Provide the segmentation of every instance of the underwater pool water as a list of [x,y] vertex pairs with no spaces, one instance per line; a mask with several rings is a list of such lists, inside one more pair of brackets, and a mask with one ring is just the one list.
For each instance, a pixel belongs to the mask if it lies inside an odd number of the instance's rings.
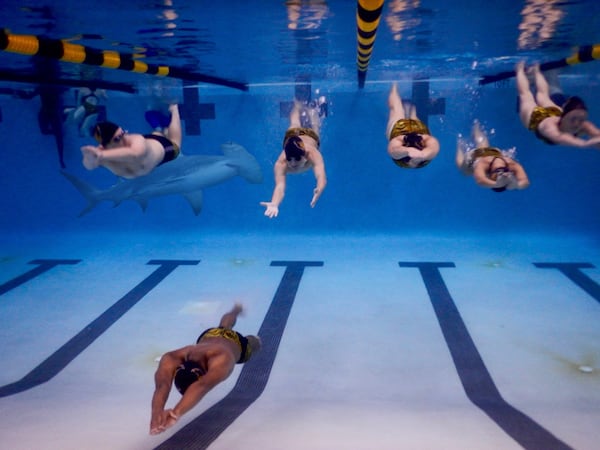
[[[4,141],[0,181],[0,333],[6,365],[0,376],[0,447],[15,449],[199,449],[418,449],[595,448],[598,439],[600,303],[598,167],[600,152],[545,145],[518,122],[514,79],[480,85],[481,77],[512,71],[517,62],[562,61],[583,45],[596,45],[600,7],[593,1],[448,2],[419,0],[385,1],[363,88],[357,77],[356,3],[344,1],[211,2],[139,1],[100,6],[88,1],[52,3],[6,1],[0,5],[5,27],[14,35],[64,39],[76,45],[134,55],[148,64],[167,65],[202,80],[185,80],[57,61],[41,64],[39,57],[0,51],[0,128]],[[223,161],[222,143],[241,144],[255,159],[263,180],[254,184],[237,175],[202,190],[202,209],[197,215],[181,194],[152,198],[144,211],[135,201],[101,202],[83,214],[89,203],[62,172],[104,190],[120,182],[106,170],[87,171],[81,164],[80,146],[94,142],[69,121],[61,128],[66,168],[60,169],[55,136],[41,133],[37,118],[42,104],[34,89],[49,86],[61,109],[76,106],[76,82],[107,82],[106,117],[131,131],[149,132],[143,112],[174,97],[180,104],[184,126],[183,155]],[[248,309],[237,325],[244,334],[260,333],[265,345],[260,357],[240,367],[170,430],[156,437],[147,436],[154,371],[163,352],[192,343],[202,329],[214,325],[236,300]],[[328,112],[320,135],[329,184],[314,209],[309,206],[315,181],[311,174],[290,177],[278,218],[268,219],[260,202],[271,199],[274,169],[294,96],[309,100],[326,96]],[[514,148],[532,183],[527,190],[495,194],[458,173],[454,160],[458,134],[467,135],[475,118],[487,129],[493,146]],[[386,155],[387,97],[395,81],[401,95],[422,110],[432,101],[427,124],[442,146],[439,156],[423,170],[401,170]],[[564,92],[585,97],[592,120],[600,117],[598,60],[564,66],[558,74]]]

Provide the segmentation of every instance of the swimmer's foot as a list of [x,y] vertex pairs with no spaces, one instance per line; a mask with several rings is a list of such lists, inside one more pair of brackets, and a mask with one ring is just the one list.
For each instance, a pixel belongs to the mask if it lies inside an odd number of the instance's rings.
[[170,113],[167,115],[160,111],[154,110],[150,110],[145,112],[145,118],[147,122],[153,130],[161,130],[168,127],[170,123],[171,119]]
[[325,96],[321,96],[317,99],[312,101],[308,104],[309,108],[316,110],[318,113],[319,118],[322,118],[327,117],[328,113],[328,104],[327,100]]

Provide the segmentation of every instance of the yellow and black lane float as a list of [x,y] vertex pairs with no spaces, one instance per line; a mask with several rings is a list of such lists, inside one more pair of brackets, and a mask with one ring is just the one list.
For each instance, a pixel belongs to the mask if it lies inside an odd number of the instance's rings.
[[248,91],[248,84],[208,75],[192,72],[180,68],[162,65],[148,64],[136,59],[134,55],[107,50],[102,50],[71,43],[65,40],[55,39],[32,35],[22,35],[9,33],[5,28],[0,33],[0,50],[15,53],[31,56],[38,56],[71,63],[98,66],[110,69],[116,69],[151,75],[176,78],[188,81],[201,82],[225,86],[241,90]]
[[[586,45],[580,46],[576,52],[569,57],[540,64],[540,70],[545,71],[574,65],[600,59],[600,44],[596,44],[594,45]],[[488,84],[511,78],[515,76],[515,70],[502,72],[495,75],[485,75],[479,82],[480,85]]]
[[363,88],[365,83],[367,70],[371,57],[376,36],[377,29],[379,24],[383,8],[384,0],[358,0],[357,5],[357,67],[359,88]]

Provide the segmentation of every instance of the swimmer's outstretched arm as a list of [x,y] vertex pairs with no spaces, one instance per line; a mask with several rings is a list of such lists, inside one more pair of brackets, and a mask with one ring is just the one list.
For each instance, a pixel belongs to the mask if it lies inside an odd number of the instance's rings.
[[274,170],[275,186],[273,192],[271,202],[260,202],[260,205],[266,208],[264,215],[270,218],[277,217],[279,210],[279,206],[283,200],[285,194],[286,182],[286,167],[285,156],[283,153],[274,166]]
[[322,194],[327,184],[327,180],[325,168],[325,164],[322,156],[320,152],[313,152],[312,156],[313,170],[314,175],[316,180],[316,186],[313,192],[313,196],[311,201],[310,206],[314,208],[318,200]]
[[142,135],[129,135],[128,140],[130,145],[121,147],[113,148],[106,150],[99,146],[86,145],[80,148],[83,156],[83,164],[88,170],[92,170],[100,166],[113,163],[131,163],[136,161],[146,153],[146,142]]
[[185,360],[189,347],[185,347],[180,349],[166,353],[162,357],[155,373],[155,390],[152,398],[151,407],[150,435],[158,434],[165,430],[170,420],[169,415],[165,411],[164,407],[166,403],[170,392],[174,374],[178,366]]
[[[207,373],[189,386],[180,400],[172,409],[164,409],[164,402],[161,407],[158,400],[162,401],[162,397],[157,400],[156,406],[154,402],[156,395],[156,391],[153,399],[152,412],[152,416],[150,428],[150,434],[155,435],[161,433],[174,425],[179,419],[182,416],[190,410],[212,389],[221,382],[225,380],[232,372],[234,363],[229,360],[229,356],[225,354],[221,354],[209,358],[208,362]],[[178,352],[183,350],[187,353],[187,347],[174,352]],[[163,377],[160,381],[164,383],[167,380]],[[168,377],[172,380],[173,374]],[[173,352],[169,352],[163,358],[168,355]],[[168,362],[165,364],[169,365],[172,363]],[[180,356],[175,356],[176,360]],[[171,382],[169,382],[169,391]]]
[[421,151],[421,158],[428,160],[431,160],[437,156],[440,150],[440,145],[438,139],[430,135],[423,135],[423,139],[424,147]]
[[589,139],[583,139],[575,136],[571,134],[562,132],[556,128],[557,129],[544,130],[543,136],[556,144],[581,148],[596,147],[600,144],[600,136],[595,136]]

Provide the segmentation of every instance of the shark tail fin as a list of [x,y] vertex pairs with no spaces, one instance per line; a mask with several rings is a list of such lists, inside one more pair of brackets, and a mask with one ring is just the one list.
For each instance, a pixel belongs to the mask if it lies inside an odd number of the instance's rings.
[[252,155],[242,146],[232,142],[221,144],[221,149],[224,155],[230,158],[232,165],[235,165],[240,175],[250,183],[258,184],[263,182],[263,176],[261,168],[256,158]]
[[81,194],[85,197],[88,202],[88,206],[80,212],[79,217],[81,217],[86,214],[94,208],[100,201],[97,197],[98,190],[92,186],[79,179],[73,175],[63,170],[62,169],[61,174],[71,182]]

